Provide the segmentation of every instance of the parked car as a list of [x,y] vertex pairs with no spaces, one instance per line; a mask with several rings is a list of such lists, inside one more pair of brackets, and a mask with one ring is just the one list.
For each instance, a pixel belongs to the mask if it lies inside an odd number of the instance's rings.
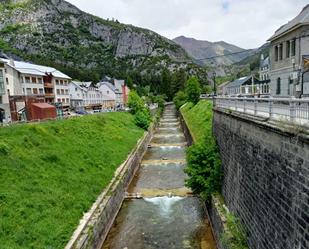
[[77,114],[83,115],[87,115],[89,113],[87,111],[81,110],[80,111],[76,111]]

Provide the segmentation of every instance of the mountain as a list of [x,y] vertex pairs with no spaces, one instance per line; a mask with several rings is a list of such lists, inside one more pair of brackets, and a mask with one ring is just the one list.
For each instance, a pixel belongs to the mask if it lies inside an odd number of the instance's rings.
[[251,70],[254,71],[258,69],[259,67],[260,60],[262,53],[266,59],[267,56],[269,56],[270,43],[265,43],[260,47],[256,49],[255,48],[254,54],[251,55],[236,63],[238,66],[250,65]]
[[[197,40],[193,38],[188,38],[184,36],[180,36],[172,40],[174,41],[185,49],[190,56],[197,62],[202,65],[214,66],[231,65],[242,60],[250,55],[255,51],[252,50],[246,50],[231,44],[227,43],[223,41],[215,42],[211,42],[207,41]],[[232,53],[237,53],[232,55],[226,56],[221,56]],[[213,58],[211,59],[203,59],[205,58]]]
[[105,20],[82,11],[64,0],[0,0],[0,49],[5,54],[19,57],[25,60],[58,68],[68,74],[75,79],[99,81],[104,75],[124,78],[129,76],[135,79],[140,79],[138,83],[142,84],[141,75],[157,75],[166,68],[170,71],[184,70],[190,74],[198,75],[200,78],[204,78],[205,70],[195,64],[187,54],[184,49],[172,41],[165,38],[152,31],[145,29],[123,24],[116,21]]

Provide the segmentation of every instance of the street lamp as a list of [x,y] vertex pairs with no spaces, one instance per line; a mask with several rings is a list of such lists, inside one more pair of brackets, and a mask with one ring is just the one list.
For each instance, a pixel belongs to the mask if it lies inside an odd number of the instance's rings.
[[213,72],[213,80],[214,88],[213,86],[214,94],[216,96],[217,89],[216,88],[216,72]]

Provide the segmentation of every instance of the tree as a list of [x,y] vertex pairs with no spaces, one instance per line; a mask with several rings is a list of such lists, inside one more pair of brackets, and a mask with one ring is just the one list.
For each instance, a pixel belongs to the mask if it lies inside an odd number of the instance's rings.
[[176,107],[178,109],[183,105],[185,104],[187,100],[187,96],[186,95],[183,91],[178,91],[175,96],[173,100]]
[[130,91],[128,99],[128,107],[130,108],[130,112],[133,114],[136,114],[138,111],[143,109],[145,104],[143,100],[137,93],[135,90],[131,90],[133,91]]
[[167,95],[168,99],[170,99],[172,98],[171,89],[171,75],[168,69],[166,68],[165,67],[161,74],[161,93],[163,93]]
[[172,75],[171,88],[171,92],[173,96],[179,91],[184,89],[187,77],[185,71],[182,69],[181,69],[177,71]]
[[194,103],[192,104],[196,104],[198,103],[200,98],[201,92],[200,84],[198,80],[195,76],[193,76],[187,81],[185,90],[187,98],[188,101]]

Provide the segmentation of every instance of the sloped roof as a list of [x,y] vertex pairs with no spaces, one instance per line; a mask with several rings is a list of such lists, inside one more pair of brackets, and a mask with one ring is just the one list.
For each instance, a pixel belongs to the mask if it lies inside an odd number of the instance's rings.
[[15,69],[21,73],[26,74],[37,75],[44,76],[47,74],[45,73],[50,73],[55,77],[66,79],[71,79],[70,77],[54,68],[40,65],[32,64],[27,62],[17,61],[13,61],[14,65],[11,64],[9,59],[1,58],[2,61],[7,63],[7,64]]
[[275,39],[292,29],[300,25],[309,24],[309,4],[303,8],[303,9],[297,16],[286,24],[282,26],[277,30],[275,32],[273,36],[268,39],[270,41]]
[[248,76],[244,77],[237,79],[232,82],[229,83],[226,87],[228,88],[233,87],[237,87],[242,85],[252,78],[252,76]]
[[99,82],[98,85],[100,86],[105,85],[111,89],[113,91],[117,90],[116,89],[115,87],[112,83],[105,81],[101,82]]
[[41,109],[56,109],[55,106],[51,105],[47,103],[32,103],[32,105],[37,107]]

